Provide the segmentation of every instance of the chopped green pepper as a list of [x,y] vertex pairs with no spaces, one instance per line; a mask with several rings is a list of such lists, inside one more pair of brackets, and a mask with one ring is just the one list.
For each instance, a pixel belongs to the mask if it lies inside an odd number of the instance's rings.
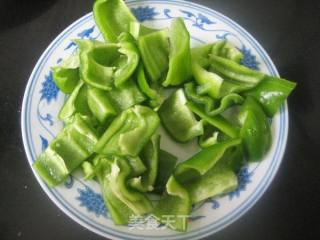
[[194,138],[203,134],[203,126],[201,121],[197,121],[193,113],[189,109],[186,105],[187,101],[186,97],[185,97],[183,89],[179,89],[173,93],[169,98],[165,100],[159,110],[159,114],[162,122],[169,133],[175,140],[182,142],[186,142]]
[[182,18],[176,18],[172,20],[171,25],[169,32],[170,45],[169,62],[169,70],[166,79],[162,84],[164,87],[170,86],[174,86],[179,85],[184,82],[191,78],[191,64],[190,41],[190,36]]
[[101,32],[105,40],[112,42],[116,42],[119,35],[123,32],[129,32],[130,28],[130,23],[136,21],[136,19],[129,9],[122,0],[98,0],[94,2],[93,10],[95,21]]
[[267,118],[260,104],[252,97],[248,96],[246,100],[242,106],[239,115],[239,120],[242,125],[240,133],[241,138],[242,136],[244,147],[250,161],[260,161],[265,153],[269,149],[271,142],[271,132],[269,123]]
[[170,216],[171,223],[167,225],[174,230],[181,231],[187,231],[187,222],[191,209],[191,200],[188,191],[177,182],[174,176],[171,176],[166,185],[166,192],[164,196],[160,200],[158,204],[153,211],[154,215],[158,217],[163,223],[167,224],[166,216]]
[[66,126],[50,144],[48,148],[41,154],[33,164],[33,167],[47,184],[52,187],[57,185],[64,181],[69,174],[93,153],[93,147],[98,140],[94,131],[79,115],[75,115],[74,121]]
[[159,169],[156,180],[155,185],[154,191],[157,193],[162,193],[165,189],[166,184],[168,181],[173,172],[175,167],[178,160],[179,159],[175,156],[161,149],[160,148],[159,155],[159,164],[158,169]]
[[138,37],[138,46],[140,51],[144,66],[148,75],[153,82],[157,82],[161,77],[163,77],[167,70],[169,65],[169,43],[167,30],[158,31]]
[[147,107],[137,105],[132,108],[130,108],[122,112],[111,124],[95,146],[94,148],[95,152],[102,154],[114,154],[123,156],[127,155],[132,156],[137,156],[145,145],[147,143],[158,127],[160,122],[159,118],[154,111]]
[[129,181],[130,186],[140,191],[141,192],[153,191],[154,187],[154,184],[157,176],[158,168],[160,141],[160,135],[156,134],[151,137],[151,138],[149,142],[145,145],[140,154],[142,160],[147,169],[141,176],[134,178]]
[[68,58],[66,60],[62,61],[60,65],[52,68],[53,76],[53,80],[60,90],[65,93],[68,94],[72,93],[72,92],[76,86],[77,86],[80,79],[79,72],[79,57],[78,53],[72,55]]
[[232,138],[234,138],[238,137],[239,133],[239,132],[238,128],[227,121],[223,116],[219,115],[212,117],[209,116],[195,104],[194,103],[189,101],[188,103],[187,101],[187,106],[188,106],[190,110],[200,117],[203,121],[205,121],[218,129],[224,133]]
[[114,116],[118,113],[117,112],[111,104],[106,92],[100,89],[94,88],[90,87],[92,88],[88,88],[87,97],[88,101],[88,105],[90,109],[93,114],[102,124],[106,122],[110,117]]
[[193,180],[204,175],[211,169],[230,147],[238,146],[241,142],[241,139],[237,138],[238,139],[232,139],[221,142],[214,145],[208,148],[205,148],[189,159],[177,165],[176,169],[174,174],[177,180],[181,183],[185,183]]
[[264,80],[259,83],[255,88],[244,93],[244,95],[251,96],[255,98],[256,100],[260,102],[264,110],[268,117],[273,117],[283,103],[296,86],[296,83],[292,82],[276,77],[266,76]]
[[76,40],[80,50],[80,73],[83,80],[87,83],[94,87],[106,90],[111,90],[113,83],[116,87],[120,86],[129,79],[137,67],[139,60],[139,53],[134,43],[129,41],[125,41],[115,44],[108,44],[91,40]]

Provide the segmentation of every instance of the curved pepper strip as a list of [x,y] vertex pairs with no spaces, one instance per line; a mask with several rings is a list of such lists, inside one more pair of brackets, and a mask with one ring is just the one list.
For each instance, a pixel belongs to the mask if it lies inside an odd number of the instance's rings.
[[181,84],[191,78],[191,63],[190,40],[190,36],[182,18],[176,18],[172,20],[171,25],[169,31],[170,47],[169,58],[169,70],[166,79],[162,84],[164,87],[171,86],[176,86]]
[[91,86],[105,90],[111,90],[114,84],[117,88],[118,87],[125,83],[131,76],[134,72],[139,62],[139,53],[134,43],[125,41],[115,44],[106,44],[101,42],[90,40],[76,40],[80,50],[80,74],[83,80]]
[[172,138],[180,142],[186,142],[194,138],[203,134],[203,126],[201,121],[197,121],[193,113],[189,109],[186,105],[187,101],[183,89],[179,89],[173,93],[169,98],[165,100],[159,110],[159,115],[164,126]]
[[254,97],[258,101],[259,101],[268,117],[273,117],[280,107],[296,86],[296,83],[283,79],[276,77],[266,76],[264,80],[259,83],[255,88],[244,93],[244,95]]
[[233,46],[225,40],[221,41],[219,41],[212,44],[211,54],[225,58],[229,59],[240,64],[240,63],[243,58],[243,54],[237,48]]
[[148,213],[152,211],[153,207],[150,200],[143,194],[135,190],[131,189],[127,186],[127,180],[130,174],[131,170],[129,165],[125,158],[114,157],[111,164],[111,170],[110,174],[106,176],[110,184],[111,191],[126,205],[137,215],[142,215]]
[[241,107],[240,112],[238,117],[239,121],[242,125],[242,127],[240,131],[240,135],[243,140],[244,147],[248,156],[248,161],[261,161],[263,156],[267,151],[270,147],[271,143],[271,132],[269,123],[267,118],[260,104],[252,97],[249,95],[244,103]]
[[199,137],[199,141],[198,142],[200,147],[203,148],[207,148],[217,143],[218,143],[218,141],[219,131],[215,128],[212,125],[208,124],[204,121],[204,134]]
[[36,161],[32,165],[42,179],[51,187],[55,186],[64,181],[71,172],[93,153],[93,147],[98,140],[94,130],[78,115],[76,115],[73,122],[65,126],[64,128],[50,144],[48,148],[44,152],[40,154]]
[[238,137],[239,133],[239,132],[238,128],[234,126],[230,123],[223,117],[219,115],[212,117],[209,116],[201,109],[195,104],[192,102],[188,101],[186,105],[188,106],[191,111],[197,115],[204,121],[210,124],[218,129],[222,132],[229,136],[229,137],[234,138]]
[[210,112],[215,106],[215,100],[212,98],[208,96],[198,94],[196,91],[195,84],[192,82],[185,84],[184,87],[185,92],[187,99],[201,106],[202,106],[206,113]]
[[167,30],[162,30],[155,32],[138,37],[138,45],[141,55],[145,69],[152,82],[156,82],[162,78],[165,74],[168,68],[169,64],[169,43],[168,34]]
[[215,101],[211,98],[207,96],[202,96],[197,94],[195,88],[194,83],[187,83],[189,84],[185,84],[185,90],[187,98],[192,101],[196,104],[204,106],[204,109],[207,115],[212,116],[218,115],[219,114],[223,112],[235,104],[240,104],[245,100],[240,95],[233,93],[227,95],[222,98],[220,102],[220,107],[219,105],[216,109],[214,106]]
[[127,159],[128,163],[129,164],[131,168],[131,172],[129,176],[130,177],[137,177],[139,176],[147,170],[147,168],[144,164],[144,163],[139,156],[133,157],[128,156],[126,159]]
[[137,105],[132,108],[130,108],[122,112],[111,124],[95,146],[94,148],[95,152],[102,154],[114,154],[122,156],[137,156],[154,133],[158,127],[160,123],[159,117],[154,111],[147,107]]
[[160,95],[161,94],[158,94],[156,90],[155,90],[150,87],[145,75],[143,64],[140,64],[137,71],[137,79],[138,85],[141,91],[149,98],[150,98],[150,106],[157,109],[161,104],[163,100],[162,99]]
[[111,188],[110,180],[108,177],[111,173],[111,169],[112,161],[106,157],[99,154],[94,160],[94,170],[100,184],[104,201],[111,215],[113,222],[117,225],[124,225],[129,223],[131,216],[135,214],[131,209],[118,198]]
[[112,105],[118,112],[120,112],[140,103],[145,102],[146,98],[142,92],[139,89],[137,85],[133,79],[129,79],[126,83],[121,86],[117,88],[113,87],[111,90],[106,92],[106,94]]
[[72,122],[74,117],[76,113],[78,113],[84,116],[86,116],[92,119],[92,114],[88,105],[87,100],[87,86],[82,82],[80,82],[69,97],[64,105],[61,109],[59,113],[59,119],[65,122]]
[[237,63],[231,60],[211,54],[210,55],[210,63],[215,72],[217,72],[222,75],[227,77],[234,81],[235,81],[252,84],[252,86],[258,85],[257,84],[261,81],[262,81],[265,75],[265,74],[262,73],[251,69]]
[[237,177],[235,173],[239,170],[243,163],[243,156],[240,144],[238,146],[227,149],[222,158],[218,160],[216,164],[201,177],[193,181],[187,183],[188,190],[191,198],[192,203],[196,203],[204,200],[211,197],[215,197],[225,193],[227,193],[236,189],[238,185],[238,181]]
[[174,176],[171,176],[166,185],[166,192],[154,209],[153,214],[158,218],[160,222],[167,224],[167,216],[170,216],[170,224],[167,225],[174,230],[181,231],[186,231],[187,229],[188,218],[191,211],[191,200],[188,191],[177,182]]
[[129,31],[132,36],[137,40],[138,40],[139,36],[143,36],[160,30],[149,28],[147,27],[138,22],[134,21],[132,22],[130,22],[130,24]]
[[124,2],[123,0],[96,0],[93,7],[93,12],[95,21],[103,36],[106,41],[112,42],[116,42],[119,35],[123,32],[129,32],[130,28],[130,23],[137,21],[136,19]]
[[66,60],[62,61],[60,65],[52,68],[53,78],[54,83],[56,84],[61,91],[67,94],[70,94],[78,84],[80,80],[79,71],[79,57],[78,53],[72,55],[68,58]]
[[159,156],[160,140],[160,135],[156,134],[152,136],[150,140],[145,146],[142,150],[140,154],[142,160],[147,169],[141,176],[131,179],[130,178],[129,184],[131,187],[136,189],[141,192],[148,192],[153,191],[155,182],[156,180],[158,169]]
[[158,193],[162,193],[165,190],[166,184],[173,173],[175,167],[178,160],[178,158],[170,153],[161,149],[159,151],[159,160],[158,167],[159,171],[158,171],[154,189],[154,192]]
[[204,175],[213,167],[229,148],[237,146],[241,143],[241,139],[237,138],[238,139],[232,139],[221,142],[214,145],[208,148],[202,150],[193,156],[189,159],[177,165],[174,174],[178,182],[186,184],[188,182],[193,180]]
[[100,89],[90,87],[88,88],[87,97],[88,105],[90,109],[94,116],[98,119],[101,124],[105,123],[106,121],[117,114],[117,112],[112,105],[108,97],[107,96],[106,91],[104,91]]

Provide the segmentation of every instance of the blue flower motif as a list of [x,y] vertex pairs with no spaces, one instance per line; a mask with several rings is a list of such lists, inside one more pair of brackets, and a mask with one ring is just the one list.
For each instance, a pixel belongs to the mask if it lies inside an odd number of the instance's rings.
[[48,146],[48,140],[44,137],[41,135],[39,135],[41,140],[41,146],[43,152]]
[[227,195],[229,195],[229,199],[231,200],[235,197],[239,197],[240,196],[240,192],[245,191],[246,189],[247,184],[251,183],[251,177],[253,176],[253,172],[249,172],[248,167],[244,167],[242,168],[241,168],[237,176],[238,180],[238,188],[232,192]]
[[50,103],[52,99],[56,99],[59,91],[58,87],[56,85],[53,80],[53,75],[51,70],[48,75],[45,76],[45,80],[46,81],[42,82],[42,89],[40,90],[41,96],[41,100],[46,99],[48,103]]
[[76,43],[72,41],[71,41],[64,50],[67,50],[71,48],[71,47],[75,47],[76,45]]
[[78,191],[80,195],[80,196],[76,199],[80,201],[80,206],[86,207],[89,212],[94,212],[97,217],[102,216],[106,217],[107,219],[107,209],[106,209],[104,201],[101,195],[101,194],[96,193],[90,188],[86,186],[85,185],[85,189],[82,189],[78,188]]
[[211,198],[209,199],[205,202],[210,203],[212,204],[211,208],[214,209],[218,209],[220,207],[220,203],[216,200]]
[[242,49],[239,50],[243,53],[243,58],[241,62],[241,64],[247,67],[255,70],[259,70],[259,63],[256,59],[256,55],[255,57],[251,52],[251,50],[247,48],[243,45]]
[[132,13],[134,14],[138,21],[142,22],[147,20],[151,20],[155,18],[153,17],[157,15],[160,13],[156,12],[155,13],[155,8],[150,8],[149,6],[143,7],[140,6],[136,8],[131,8]]
[[85,38],[90,38],[90,36],[94,31],[95,26],[91,26],[93,27],[86,29],[76,35],[82,39]]
[[205,216],[201,215],[197,216],[190,216],[188,219],[189,224],[191,222],[192,222],[196,221],[200,219],[205,218]]
[[199,12],[197,19],[198,17],[199,21],[203,24],[207,24],[210,25],[216,23],[212,21],[205,16],[200,13]]

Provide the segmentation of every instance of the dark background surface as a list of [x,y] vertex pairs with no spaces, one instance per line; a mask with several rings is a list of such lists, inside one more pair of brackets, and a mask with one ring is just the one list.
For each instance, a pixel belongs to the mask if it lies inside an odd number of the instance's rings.
[[[258,239],[262,240],[273,239],[320,239],[320,153],[320,127],[320,1],[316,0],[303,1],[299,0],[213,0],[193,1],[212,8],[224,14],[237,22],[250,32],[266,49],[283,77],[297,81],[299,86],[289,99],[290,119],[289,139],[284,159],[276,178],[262,198],[249,212],[233,224],[211,237],[217,240],[228,239]],[[65,215],[46,195],[37,182],[27,162],[22,143],[20,124],[20,113],[23,93],[29,76],[36,62],[49,43],[67,26],[91,10],[92,1],[84,0],[2,0],[0,10],[0,171],[0,239],[103,239],[84,228]]]

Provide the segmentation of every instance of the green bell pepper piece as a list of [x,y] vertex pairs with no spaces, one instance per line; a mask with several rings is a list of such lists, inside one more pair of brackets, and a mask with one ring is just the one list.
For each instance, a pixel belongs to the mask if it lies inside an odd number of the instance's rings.
[[98,0],[94,2],[93,10],[95,21],[103,36],[106,41],[112,42],[116,42],[119,35],[123,32],[129,32],[130,28],[130,23],[137,21],[136,19],[124,2],[123,0]]
[[147,169],[141,176],[131,179],[130,178],[129,185],[133,188],[134,188],[141,192],[148,192],[153,191],[155,182],[156,180],[158,169],[159,154],[160,142],[160,135],[156,134],[151,137],[151,138],[149,142],[145,145],[140,154],[142,160]]
[[132,170],[131,169],[130,177],[137,177],[139,176],[147,170],[147,168],[144,164],[140,157],[139,156],[133,157],[127,156],[127,158],[126,158]]
[[238,117],[242,127],[240,131],[240,135],[243,140],[244,147],[248,156],[248,161],[261,161],[263,156],[269,148],[271,144],[271,132],[269,123],[267,118],[260,104],[252,97],[249,95],[244,103],[241,107],[240,112]]
[[60,65],[52,68],[53,78],[54,83],[56,84],[61,91],[67,94],[70,94],[78,84],[80,80],[79,71],[79,57],[78,53],[72,55],[68,58],[66,60],[62,61]]
[[211,53],[211,54],[228,59],[229,59],[240,64],[240,63],[243,58],[243,54],[237,48],[233,46],[225,40],[221,41],[219,41],[212,44]]
[[138,45],[141,55],[145,69],[152,82],[156,82],[163,77],[168,69],[169,65],[169,45],[168,34],[167,30],[162,30],[155,32],[138,37]]
[[189,159],[177,165],[174,174],[176,178],[179,182],[184,184],[204,175],[217,163],[220,158],[224,155],[225,151],[232,147],[237,146],[241,143],[241,139],[237,138],[238,139],[232,139],[221,142],[214,145],[208,148],[202,150],[193,156]]
[[125,83],[131,76],[134,72],[139,62],[139,55],[138,50],[133,42],[123,41],[116,44],[108,44],[91,40],[76,40],[80,50],[80,74],[83,80],[91,86],[105,90],[111,90],[113,85],[118,87]]
[[161,105],[163,101],[162,98],[155,89],[153,89],[150,87],[145,75],[143,64],[140,64],[137,71],[137,79],[138,85],[140,89],[150,100],[150,105],[151,107],[156,109]]
[[188,101],[187,104],[190,110],[200,117],[202,120],[210,124],[218,129],[222,132],[231,137],[231,138],[235,138],[238,137],[239,133],[239,132],[238,128],[227,121],[224,117],[219,115],[212,117],[209,116],[201,109],[195,104],[192,102]]
[[169,98],[165,100],[159,110],[159,115],[164,126],[168,132],[172,137],[174,139],[180,142],[186,142],[194,138],[203,134],[203,126],[201,121],[197,121],[193,113],[189,109],[186,105],[187,101],[183,89],[179,89],[173,93]]
[[215,116],[223,112],[235,104],[239,104],[243,103],[244,99],[239,95],[235,93],[232,93],[227,95],[222,98],[220,102],[220,106],[216,107],[215,106],[215,100],[207,96],[198,95],[196,92],[194,83],[187,83],[189,84],[185,84],[185,89],[186,95],[188,99],[196,104],[205,111],[208,116]]
[[151,33],[158,31],[158,30],[150,28],[147,27],[138,22],[134,21],[132,22],[130,22],[130,24],[129,31],[132,36],[137,40],[138,40],[139,36],[143,36],[148,34]]
[[216,128],[209,124],[204,121],[204,134],[200,136],[198,142],[200,147],[203,148],[207,148],[217,143],[218,143],[218,137],[220,133]]
[[108,97],[107,96],[107,92],[100,89],[90,87],[89,89],[88,87],[87,97],[88,105],[90,109],[94,116],[98,119],[101,124],[105,123],[110,117],[114,116],[118,113],[117,112],[112,105]]
[[[166,192],[154,209],[153,214],[162,222],[174,230],[181,231],[187,231],[187,222],[189,215],[191,211],[191,200],[188,191],[177,182],[174,176],[171,176],[166,185]],[[169,225],[167,221],[166,222],[166,217],[170,217],[170,221],[173,221]]]
[[165,190],[166,184],[173,173],[175,167],[178,160],[178,158],[170,153],[160,149],[159,153],[159,157],[158,170],[157,176],[154,189],[154,192],[158,193],[162,193]]
[[130,108],[122,112],[111,124],[95,146],[94,148],[95,152],[102,154],[114,154],[123,156],[127,155],[132,156],[137,156],[145,145],[149,140],[159,126],[160,122],[158,115],[154,111],[147,107],[137,105],[132,108]]
[[143,102],[147,99],[146,98],[142,92],[139,89],[137,85],[133,79],[129,79],[126,83],[121,86],[117,88],[112,88],[111,90],[106,92],[106,94],[112,105],[118,112],[120,112]]
[[240,144],[236,146],[227,149],[223,155],[214,166],[198,179],[191,181],[187,183],[189,193],[193,203],[199,202],[211,197],[215,197],[227,193],[236,189],[238,185],[238,181],[237,177],[235,173],[239,171],[244,162],[242,147]]
[[244,93],[244,95],[254,97],[258,101],[259,101],[268,117],[273,117],[283,103],[296,86],[296,83],[283,79],[276,77],[266,76],[264,80],[259,83],[255,88]]
[[181,84],[191,78],[191,63],[190,40],[190,36],[182,18],[176,18],[172,20],[170,29],[169,30],[170,47],[169,60],[169,70],[166,79],[162,84],[164,87],[171,86],[176,86]]
[[106,157],[98,154],[94,161],[94,170],[100,184],[104,201],[111,215],[113,222],[117,225],[123,225],[128,224],[130,220],[130,216],[134,215],[134,212],[124,203],[119,199],[113,191],[111,187],[110,179],[109,177],[111,173],[111,167],[113,162]]
[[59,113],[59,119],[65,122],[72,122],[74,117],[76,113],[78,113],[84,116],[87,116],[91,118],[92,114],[88,105],[87,100],[87,86],[82,82],[80,82],[69,97],[64,105],[61,109]]
[[64,181],[69,174],[93,153],[93,147],[98,140],[94,130],[78,115],[76,115],[73,122],[65,126],[64,128],[50,144],[48,148],[44,152],[40,154],[36,161],[33,163],[33,167],[44,181],[51,187],[55,186]]
[[131,170],[129,165],[125,158],[114,157],[111,166],[111,172],[107,177],[110,184],[109,186],[114,194],[137,215],[142,215],[151,212],[153,208],[151,201],[147,197],[147,196],[135,190],[128,187],[127,184],[127,180],[130,174]]

